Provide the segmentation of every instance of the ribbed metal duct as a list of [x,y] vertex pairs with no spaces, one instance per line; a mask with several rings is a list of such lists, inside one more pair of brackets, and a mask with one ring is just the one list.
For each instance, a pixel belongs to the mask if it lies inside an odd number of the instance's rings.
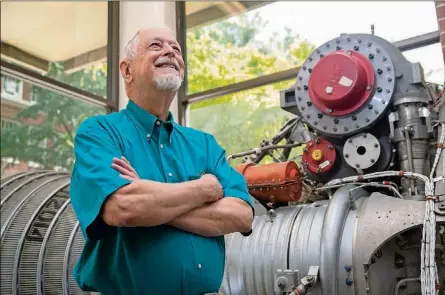
[[[397,199],[380,193],[371,194],[352,185],[347,185],[338,189],[330,199],[300,206],[284,207],[255,218],[252,235],[245,237],[238,233],[226,235],[226,268],[221,288],[224,295],[264,295],[275,294],[276,276],[278,270],[289,270],[297,273],[294,279],[297,283],[308,273],[311,266],[319,266],[320,283],[309,294],[313,295],[330,294],[351,295],[355,294],[366,295],[365,288],[372,288],[372,294],[391,294],[401,273],[394,262],[401,254],[407,260],[403,271],[416,278],[419,274],[420,257],[417,246],[421,236],[418,226],[422,224],[424,207],[422,202]],[[48,171],[39,171],[15,175],[2,180],[0,185],[1,233],[1,294],[59,295],[90,294],[80,290],[74,281],[72,272],[84,245],[84,240],[69,199],[70,174]],[[419,286],[411,283],[404,294],[414,294]],[[400,248],[399,241],[406,244],[405,248]]]
[[69,199],[68,191],[69,191],[70,174],[51,171],[35,171],[37,172],[22,173],[11,176],[2,180],[0,185],[1,195],[1,294],[27,294],[32,295],[39,294],[90,294],[80,290],[72,278],[72,270],[82,249],[84,241]]

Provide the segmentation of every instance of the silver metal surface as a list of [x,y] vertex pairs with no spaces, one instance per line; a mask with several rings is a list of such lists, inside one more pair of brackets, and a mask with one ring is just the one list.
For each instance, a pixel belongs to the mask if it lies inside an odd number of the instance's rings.
[[[324,218],[322,230],[320,253],[320,264],[321,289],[321,293],[335,295],[344,293],[338,293],[339,289],[337,277],[338,275],[338,256],[342,239],[344,226],[347,217],[351,208],[351,204],[350,199],[355,200],[362,197],[366,197],[369,195],[364,189],[353,189],[357,186],[350,185],[346,185],[339,189],[338,189],[329,203]],[[347,243],[352,244],[352,238]]]
[[260,216],[256,216],[253,225],[253,232],[249,237],[245,238],[240,234],[236,233],[226,236],[226,265],[222,289],[224,294],[269,294],[274,292],[274,274],[279,269],[284,270],[288,269],[288,248],[294,222],[300,211],[303,207],[278,208],[276,216],[272,222],[267,215]]
[[[80,291],[76,284],[69,292],[64,292],[61,287],[63,283],[63,259],[67,246],[67,237],[70,233],[76,220],[72,209],[68,203],[63,203],[68,199],[67,192],[63,190],[69,183],[70,174],[52,171],[37,171],[22,174],[2,180],[1,189],[2,200],[1,209],[2,222],[0,263],[1,279],[1,294],[88,294]],[[72,265],[67,271],[67,279],[72,278]],[[71,250],[70,256],[76,259],[80,255]],[[80,246],[83,246],[83,239],[80,235]]]
[[292,292],[294,287],[299,285],[299,274],[298,270],[293,271],[291,270],[277,270],[275,276],[275,294],[283,294],[281,293],[287,294],[291,292]]
[[[275,209],[275,218],[272,225],[269,216],[255,216],[252,236],[246,237],[236,233],[226,236],[226,245],[227,253],[225,274],[222,287],[223,294],[271,294],[276,291],[274,285],[274,276],[266,276],[267,271],[274,274],[280,269],[278,277],[286,270],[296,273],[301,277],[310,272],[311,266],[320,265],[320,272],[321,286],[317,286],[307,294],[322,294],[321,285],[332,294],[349,294],[351,289],[345,282],[345,277],[342,271],[345,265],[352,265],[353,237],[356,212],[350,210],[350,198],[357,200],[359,205],[363,203],[362,199],[370,194],[362,189],[350,190],[355,187],[351,185],[339,189],[330,201],[317,202],[310,205]],[[267,251],[261,243],[266,240],[276,248]],[[278,227],[280,227],[280,235],[284,240],[274,242]],[[345,228],[350,230],[344,232]]]
[[357,169],[367,169],[373,166],[378,160],[380,156],[381,147],[379,141],[376,137],[369,133],[362,133],[354,136],[348,139],[345,143],[343,150],[343,155],[346,161],[352,168]]
[[401,52],[406,51],[434,44],[440,42],[440,35],[439,30],[436,31],[427,33],[409,38],[395,42],[393,43],[395,47],[397,47]]
[[[401,170],[413,172],[425,175],[429,175],[430,168],[429,161],[429,140],[432,133],[431,113],[426,106],[427,98],[426,96],[413,97],[408,96],[396,99],[394,103],[396,110],[389,115],[390,138],[396,145],[399,158],[399,163]],[[404,179],[402,181],[403,195],[407,198],[421,200],[425,189],[423,182],[419,181]]]
[[357,235],[356,240],[361,242],[357,245],[356,252],[359,264],[364,265],[371,263],[371,259],[377,249],[387,241],[399,233],[409,229],[423,224],[425,207],[424,203],[412,200],[403,200],[396,198],[392,198],[379,193],[373,193],[359,210],[360,219],[357,224]]

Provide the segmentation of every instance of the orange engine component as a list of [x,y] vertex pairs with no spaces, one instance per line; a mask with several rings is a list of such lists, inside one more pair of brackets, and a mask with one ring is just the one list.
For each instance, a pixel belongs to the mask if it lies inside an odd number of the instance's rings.
[[292,161],[260,165],[252,163],[241,164],[236,166],[235,169],[245,177],[249,192],[256,199],[265,203],[278,203],[299,201],[302,194],[302,183],[300,170],[296,163]]

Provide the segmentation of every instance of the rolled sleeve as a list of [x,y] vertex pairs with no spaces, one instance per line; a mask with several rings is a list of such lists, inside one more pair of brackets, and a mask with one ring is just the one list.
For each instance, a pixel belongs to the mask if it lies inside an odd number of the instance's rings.
[[72,174],[70,188],[70,195],[71,203],[83,234],[87,238],[93,240],[98,240],[111,228],[105,223],[100,216],[103,205],[108,196],[109,196],[121,187],[131,182],[120,177],[118,172],[111,167],[113,157],[121,157],[122,153],[120,148],[112,138],[109,132],[99,125],[100,124],[89,123],[83,125],[79,128],[75,138],[74,145],[75,163]]
[[[222,149],[213,136],[210,136],[210,152],[212,155],[213,174],[217,177],[223,188],[224,192],[224,197],[233,197],[241,199],[248,203],[252,210],[252,214],[255,215],[255,212],[252,200],[252,198],[248,192],[247,184],[244,177],[229,164],[226,158],[226,153],[224,149]],[[251,231],[247,233],[241,233],[244,235],[249,235]]]

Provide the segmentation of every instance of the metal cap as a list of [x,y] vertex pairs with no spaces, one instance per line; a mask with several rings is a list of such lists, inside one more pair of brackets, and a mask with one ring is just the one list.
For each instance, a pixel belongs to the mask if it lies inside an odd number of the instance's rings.
[[313,69],[312,74],[309,80],[309,95],[313,104],[323,112],[332,116],[340,116],[352,113],[364,105],[370,97],[375,83],[374,72],[373,66],[367,57],[357,52],[345,51],[336,51],[327,55],[318,62]]

